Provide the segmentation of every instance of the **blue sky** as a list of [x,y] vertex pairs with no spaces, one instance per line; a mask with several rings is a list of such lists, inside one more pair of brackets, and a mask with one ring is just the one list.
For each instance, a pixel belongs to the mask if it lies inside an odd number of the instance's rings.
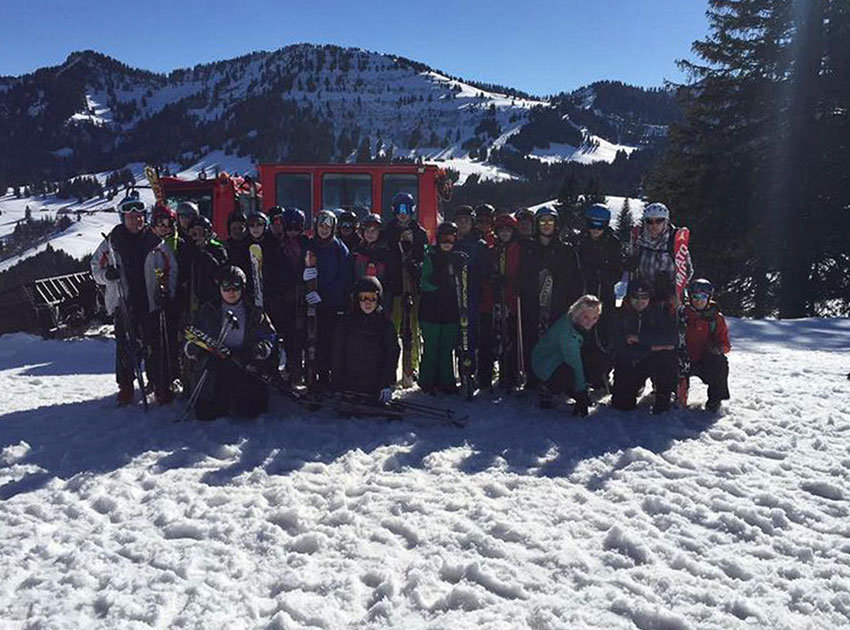
[[596,80],[609,79],[645,86],[659,86],[664,79],[683,81],[674,60],[690,56],[691,42],[706,35],[705,0],[513,0],[418,2],[258,0],[252,3],[212,0],[202,2],[173,0],[125,3],[114,0],[41,0],[33,1],[3,0],[3,35],[0,39],[0,75],[21,75],[43,66],[60,64],[72,50],[95,49],[132,66],[160,72],[241,55],[256,50],[273,50],[292,43],[328,43],[402,55],[464,78],[506,85],[540,95],[574,89]]

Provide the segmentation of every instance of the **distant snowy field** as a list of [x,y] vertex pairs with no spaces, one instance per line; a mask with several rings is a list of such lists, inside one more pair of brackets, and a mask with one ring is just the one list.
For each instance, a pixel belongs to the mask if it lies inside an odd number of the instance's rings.
[[[803,320],[792,322],[732,322],[732,400],[717,417],[686,409],[655,419],[646,409],[623,415],[602,405],[581,421],[562,411],[540,411],[528,400],[460,402],[440,397],[435,404],[455,404],[473,416],[464,430],[414,418],[397,422],[336,419],[330,411],[306,412],[279,397],[258,421],[174,422],[180,407],[116,409],[112,342],[99,338],[60,342],[19,335],[0,336],[0,617],[3,630],[74,628],[422,628],[695,630],[837,628],[850,626],[850,382],[850,321]],[[694,405],[705,400],[704,386],[694,385]]]

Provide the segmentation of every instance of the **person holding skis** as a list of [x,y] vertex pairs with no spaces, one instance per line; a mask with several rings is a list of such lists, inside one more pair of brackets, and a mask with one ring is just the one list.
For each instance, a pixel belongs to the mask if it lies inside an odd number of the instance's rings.
[[248,297],[254,301],[257,306],[265,309],[265,300],[267,293],[267,277],[265,261],[269,260],[270,253],[280,244],[268,229],[269,222],[266,214],[259,210],[255,210],[247,218],[247,236],[246,240],[248,251],[249,269],[245,270],[248,280],[246,290]]
[[458,239],[454,249],[467,255],[467,286],[468,311],[471,316],[468,319],[468,341],[471,351],[472,373],[477,375],[478,367],[479,341],[479,311],[481,307],[482,286],[489,278],[492,266],[491,253],[479,232],[475,229],[476,217],[475,211],[470,205],[462,205],[454,210],[453,220],[458,229]]
[[190,201],[183,201],[178,204],[176,208],[177,222],[177,232],[181,238],[188,239],[188,233],[192,219],[197,216],[200,216],[197,204]]
[[494,247],[496,243],[496,237],[493,229],[494,223],[494,219],[496,212],[494,207],[488,203],[483,203],[476,206],[475,211],[475,228],[479,235],[485,242],[488,248]]
[[229,262],[238,266],[246,273],[246,277],[251,271],[250,258],[248,248],[247,217],[239,210],[234,210],[227,216],[227,223],[228,237],[225,241],[225,247],[227,251]]
[[561,317],[567,305],[572,304],[582,295],[576,257],[572,247],[561,240],[559,236],[557,211],[548,205],[537,209],[535,217],[535,238],[527,247],[527,264],[523,266],[521,286],[523,311],[522,315],[526,365],[530,364],[532,349],[551,324]]
[[457,392],[453,363],[453,352],[459,331],[460,317],[457,284],[462,268],[467,264],[466,254],[454,250],[458,234],[457,224],[445,222],[437,226],[437,244],[428,247],[423,265],[419,317],[424,343],[424,348],[419,377],[419,388],[428,393],[435,393],[438,388],[445,393],[452,394]]
[[415,218],[416,206],[414,198],[410,193],[400,192],[393,197],[391,207],[394,218],[389,222],[384,232],[387,244],[391,252],[398,251],[401,264],[391,266],[387,276],[388,292],[394,296],[392,307],[392,318],[402,342],[402,387],[411,387],[416,376],[420,353],[420,332],[418,313],[420,276],[428,238],[427,233]]
[[193,321],[199,308],[204,302],[215,299],[218,295],[218,287],[215,279],[217,270],[229,259],[224,245],[214,237],[210,221],[205,217],[198,215],[193,218],[188,231],[189,239],[178,251],[180,276],[182,309],[184,313],[184,321],[189,322]]
[[573,414],[582,417],[588,416],[590,401],[581,354],[586,332],[592,329],[599,319],[602,306],[599,299],[592,295],[584,295],[575,301],[569,308],[546,332],[533,349],[531,365],[535,375],[540,383],[540,407],[545,408],[552,408],[552,396],[569,396],[574,399]]
[[200,420],[209,420],[229,414],[253,419],[268,408],[269,390],[265,382],[247,372],[245,367],[267,373],[274,370],[273,358],[276,335],[269,319],[251,300],[244,299],[247,275],[236,265],[224,265],[217,273],[219,298],[206,303],[201,307],[193,326],[211,339],[219,339],[227,326],[221,345],[235,358],[230,358],[205,351],[188,340],[183,351],[191,364],[190,384],[193,392],[195,416]]
[[581,231],[575,236],[573,244],[581,279],[583,293],[595,295],[600,298],[603,306],[600,322],[594,328],[591,336],[583,346],[584,358],[589,380],[593,387],[607,388],[611,362],[609,349],[610,343],[610,328],[616,305],[615,286],[622,276],[624,263],[621,243],[610,227],[611,213],[604,204],[594,204],[585,211],[585,224]]
[[637,397],[647,378],[651,378],[655,388],[655,398],[652,410],[655,414],[664,413],[669,409],[671,397],[676,381],[676,324],[674,315],[661,303],[650,303],[651,293],[649,285],[641,279],[629,282],[628,294],[615,316],[612,329],[612,344],[614,356],[614,380],[611,404],[614,408],[625,411],[635,409],[637,402]]
[[173,299],[177,289],[177,262],[172,251],[145,223],[146,207],[142,201],[131,193],[118,204],[121,221],[95,250],[90,263],[92,275],[95,281],[105,288],[105,302],[107,313],[115,317],[116,356],[115,369],[119,389],[117,401],[121,406],[130,404],[134,397],[134,379],[142,389],[142,362],[149,382],[153,383],[156,402],[167,405],[173,398],[167,372],[162,370],[164,349],[159,332],[159,311],[163,306],[163,299]]
[[332,211],[322,210],[316,215],[313,238],[309,241],[308,250],[314,254],[316,259],[316,267],[305,267],[301,276],[305,282],[317,281],[317,289],[306,292],[305,299],[307,304],[317,307],[317,377],[319,386],[328,386],[330,382],[330,373],[332,357],[331,346],[338,318],[346,309],[352,283],[352,266],[350,253],[345,245],[336,235],[336,216]]
[[279,244],[284,237],[285,232],[284,213],[285,211],[283,207],[279,206],[274,206],[267,210],[267,216],[269,223],[269,232],[277,241],[275,245]]
[[400,351],[399,341],[392,323],[383,312],[383,287],[376,276],[363,276],[354,284],[349,312],[339,320],[334,334],[332,372],[332,389],[337,392],[353,392],[365,395],[381,403],[387,403],[391,400]]
[[160,333],[163,337],[164,349],[164,356],[168,364],[168,374],[165,378],[169,384],[169,388],[179,373],[179,335],[182,299],[181,290],[182,262],[182,249],[186,247],[185,241],[177,232],[177,214],[170,208],[157,203],[154,207],[151,216],[151,229],[169,248],[178,265],[178,285],[174,295],[170,297],[166,287],[166,278],[161,273],[157,275],[160,285],[161,296],[160,323]]
[[350,252],[354,252],[360,244],[361,240],[361,236],[357,229],[360,227],[357,215],[353,211],[346,209],[341,209],[337,211],[338,229],[338,236],[342,242],[346,245]]
[[699,377],[708,387],[708,399],[705,405],[705,410],[714,412],[720,408],[722,401],[730,398],[728,386],[728,361],[725,355],[731,351],[726,321],[713,299],[714,293],[714,286],[709,280],[701,278],[692,281],[689,286],[687,303],[684,312],[686,324],[686,338],[687,348],[690,359],[690,375]]

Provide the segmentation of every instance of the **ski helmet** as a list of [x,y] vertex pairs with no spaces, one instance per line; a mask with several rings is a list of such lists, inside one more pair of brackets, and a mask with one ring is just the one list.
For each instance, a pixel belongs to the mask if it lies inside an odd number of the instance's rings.
[[242,269],[235,265],[230,265],[226,264],[219,268],[217,275],[217,285],[222,286],[229,285],[244,288],[247,281],[246,275]]
[[176,208],[176,212],[178,216],[185,216],[192,217],[200,215],[198,207],[194,202],[188,201],[183,201],[178,204]]
[[467,205],[462,205],[455,209],[454,214],[455,219],[462,217],[470,217],[474,221],[476,216],[475,211],[471,206]]
[[458,228],[456,223],[447,221],[440,224],[437,229],[437,237],[439,241],[439,237],[449,235],[458,236]]
[[533,220],[535,216],[534,212],[528,208],[521,208],[515,212],[515,217],[518,221],[523,220]]
[[495,229],[499,229],[507,227],[514,229],[516,229],[518,225],[516,218],[510,214],[499,214],[495,219],[494,224]]
[[144,202],[139,197],[138,191],[133,190],[129,192],[127,196],[119,202],[118,210],[119,214],[138,213],[146,214],[146,208]]
[[228,231],[232,224],[238,222],[243,224],[247,222],[246,216],[239,210],[234,210],[228,215],[227,219],[227,223]]
[[649,285],[644,281],[640,279],[636,279],[629,282],[628,289],[628,297],[647,298],[651,298],[651,291]]
[[275,220],[284,216],[284,208],[280,206],[274,206],[269,208],[267,212],[268,217],[270,222],[274,222]]
[[306,221],[305,214],[300,209],[291,207],[283,210],[283,220],[285,229],[297,229],[300,231],[304,231]]
[[380,230],[383,226],[383,221],[380,215],[370,212],[360,220],[361,227],[365,229],[366,227],[373,226],[377,226]]
[[314,223],[314,229],[317,229],[321,225],[329,225],[332,229],[332,235],[334,234],[337,223],[336,215],[331,210],[322,210],[316,215]]
[[704,278],[699,278],[691,281],[688,288],[688,293],[691,297],[697,294],[706,294],[709,300],[713,297],[715,288],[712,282]]
[[151,222],[154,226],[160,221],[167,218],[173,224],[176,219],[175,212],[167,206],[156,204],[153,209],[151,218]]
[[265,213],[259,210],[255,210],[249,214],[247,218],[248,225],[260,223],[264,228],[268,226],[268,218]]
[[189,225],[189,229],[200,226],[207,232],[212,232],[212,225],[209,219],[201,215],[195,215],[192,219]]
[[416,205],[415,199],[410,193],[404,192],[399,192],[393,198],[391,204],[392,210],[394,215],[404,214],[413,215],[415,211]]
[[350,227],[355,230],[358,224],[358,220],[357,216],[352,210],[342,209],[338,211],[337,217],[340,227],[345,226]]
[[610,224],[611,215],[610,210],[603,204],[592,204],[585,212],[585,217],[588,228],[598,229],[602,229]]
[[490,219],[492,220],[495,214],[495,209],[491,204],[483,203],[476,206],[475,211],[475,216],[477,221],[480,221],[482,219]]
[[544,217],[551,217],[557,222],[559,218],[558,212],[550,206],[543,206],[537,209],[535,215],[535,219],[538,223],[540,219]]
[[378,303],[381,303],[383,296],[383,288],[379,278],[372,276],[363,276],[356,281],[352,292],[355,300],[360,293],[376,293],[378,296]]
[[643,213],[643,220],[652,219],[662,219],[669,220],[670,213],[666,205],[657,201],[646,206]]

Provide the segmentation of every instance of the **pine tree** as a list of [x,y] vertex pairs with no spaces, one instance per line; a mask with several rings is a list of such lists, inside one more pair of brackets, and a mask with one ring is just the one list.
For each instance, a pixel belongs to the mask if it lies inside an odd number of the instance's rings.
[[616,234],[622,245],[627,246],[630,241],[633,225],[633,219],[631,211],[629,198],[625,198],[618,216],[616,230]]

